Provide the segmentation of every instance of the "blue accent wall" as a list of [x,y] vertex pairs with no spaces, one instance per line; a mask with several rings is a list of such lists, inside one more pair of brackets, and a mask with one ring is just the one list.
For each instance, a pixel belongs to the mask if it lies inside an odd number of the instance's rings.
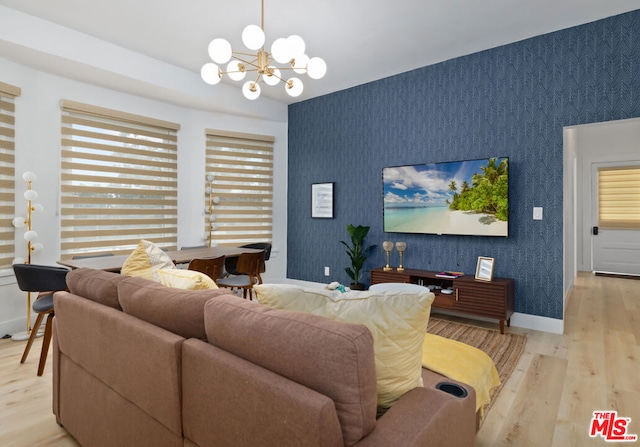
[[[288,277],[309,281],[350,283],[344,269],[350,263],[339,240],[349,240],[345,227],[350,223],[371,226],[367,242],[378,245],[365,266],[367,270],[386,264],[381,242],[404,240],[408,246],[404,260],[404,267],[433,270],[461,270],[473,276],[478,256],[495,257],[495,276],[515,278],[515,312],[562,319],[563,291],[563,126],[640,117],[640,10],[455,59],[289,106],[288,227]],[[382,209],[382,167],[481,158],[494,156],[509,156],[510,221],[508,238],[383,233]],[[311,219],[311,183],[335,182],[335,219]],[[532,221],[533,206],[544,207],[544,220]],[[398,253],[394,250],[391,264],[397,267]],[[331,277],[324,277],[324,266],[331,267]]]

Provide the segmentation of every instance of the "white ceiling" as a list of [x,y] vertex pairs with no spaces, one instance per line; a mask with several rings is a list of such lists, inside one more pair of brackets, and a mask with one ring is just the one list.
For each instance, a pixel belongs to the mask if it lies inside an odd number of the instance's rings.
[[[294,99],[285,94],[282,87],[262,87],[263,94],[282,103],[291,103],[326,94],[460,56],[615,15],[640,8],[639,0],[341,0],[265,0],[265,28],[268,48],[276,38],[297,34],[305,39],[309,56],[321,56],[328,65],[328,73],[322,80],[312,80],[303,75],[305,89],[302,96]],[[243,48],[240,37],[243,28],[250,23],[260,24],[260,0],[209,1],[199,0],[0,0],[0,5],[58,24],[196,73],[208,61],[207,48],[209,41],[216,37],[223,37],[230,41],[235,51]]]

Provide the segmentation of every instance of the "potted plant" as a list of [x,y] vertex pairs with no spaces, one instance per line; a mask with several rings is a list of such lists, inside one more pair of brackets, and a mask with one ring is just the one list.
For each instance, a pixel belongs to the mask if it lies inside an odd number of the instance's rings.
[[367,258],[369,253],[373,246],[364,247],[364,240],[370,230],[370,226],[364,226],[360,225],[356,226],[350,224],[346,227],[351,239],[351,245],[344,241],[339,241],[347,248],[346,252],[351,261],[351,266],[345,268],[345,271],[352,281],[349,288],[356,290],[364,290],[364,284],[360,282],[362,272],[362,268]]

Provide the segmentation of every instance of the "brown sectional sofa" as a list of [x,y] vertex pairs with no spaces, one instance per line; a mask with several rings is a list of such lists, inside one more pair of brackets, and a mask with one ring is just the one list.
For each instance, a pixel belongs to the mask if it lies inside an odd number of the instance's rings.
[[436,389],[433,385],[446,379],[424,369],[425,387],[409,391],[384,415],[376,420],[376,382],[372,336],[365,326],[339,322],[305,313],[273,309],[229,294],[223,290],[191,291],[168,288],[147,280],[87,269],[70,271],[67,280],[70,292],[57,292],[54,297],[56,316],[54,320],[53,409],[59,423],[83,446],[272,446],[276,447],[333,446],[473,446],[475,438],[475,393],[467,386],[468,396],[460,398]]

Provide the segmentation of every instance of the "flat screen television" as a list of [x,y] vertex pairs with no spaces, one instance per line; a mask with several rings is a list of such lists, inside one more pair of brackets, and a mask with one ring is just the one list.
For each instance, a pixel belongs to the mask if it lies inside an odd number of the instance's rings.
[[448,235],[508,236],[509,195],[508,190],[508,157],[496,157],[483,159],[415,165],[385,167],[382,172],[384,193],[383,206],[384,232],[397,233],[412,233]]

